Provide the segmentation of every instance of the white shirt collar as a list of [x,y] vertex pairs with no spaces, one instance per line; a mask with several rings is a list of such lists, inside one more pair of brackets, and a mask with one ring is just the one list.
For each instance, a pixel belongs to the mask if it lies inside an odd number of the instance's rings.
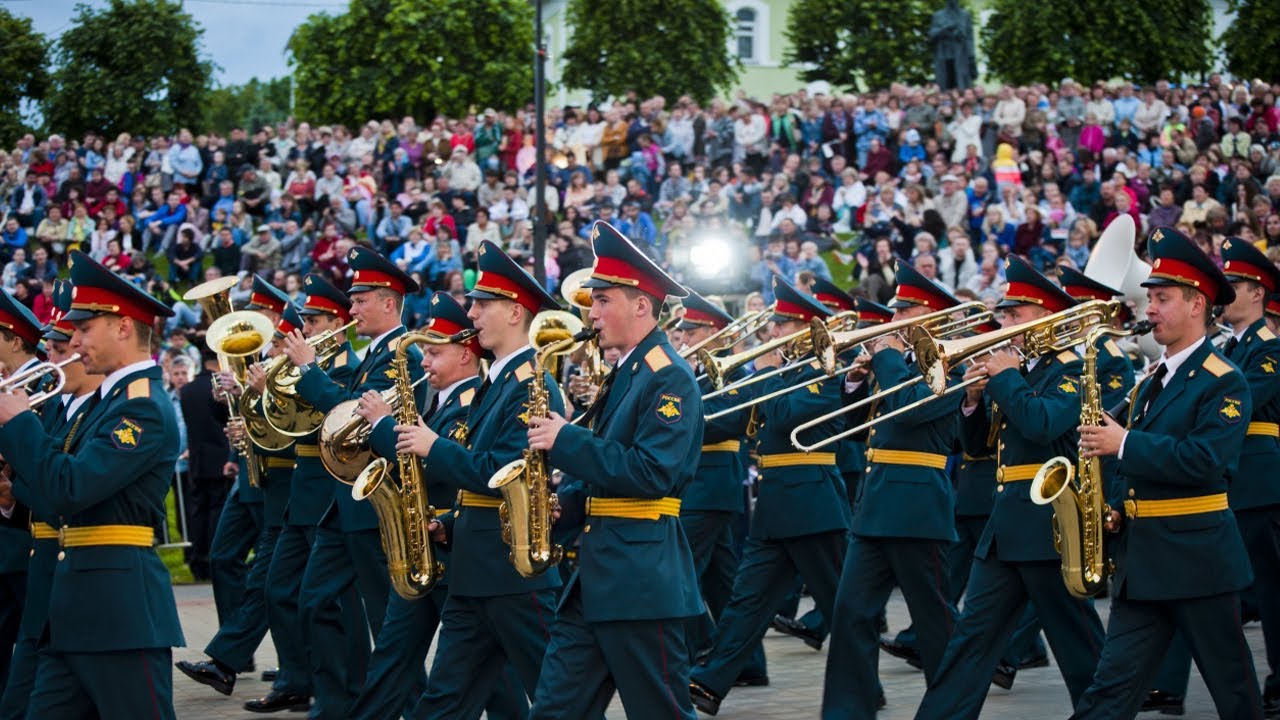
[[531,345],[527,344],[503,358],[494,361],[490,367],[487,376],[490,383],[495,383],[511,359],[525,351],[531,349]]
[[457,390],[461,385],[472,379],[471,377],[464,377],[438,392],[437,396],[438,398],[437,407],[443,407]]
[[1202,343],[1206,342],[1206,337],[1201,339],[1172,356],[1163,355],[1160,361],[1168,367],[1162,383],[1166,386],[1170,380],[1180,367],[1195,351]]
[[85,394],[71,399],[66,408],[66,417],[69,421],[74,415],[92,395],[92,393],[87,393]]
[[99,394],[101,398],[106,398],[115,385],[122,379],[128,375],[148,369],[156,366],[156,362],[149,358],[146,360],[140,361],[116,370],[107,376],[99,389]]
[[14,374],[20,373],[32,367],[40,362],[39,357],[32,357],[23,363]]
[[379,348],[381,343],[385,339],[391,334],[402,327],[399,325],[383,333],[371,340],[368,346],[369,351],[371,352]]

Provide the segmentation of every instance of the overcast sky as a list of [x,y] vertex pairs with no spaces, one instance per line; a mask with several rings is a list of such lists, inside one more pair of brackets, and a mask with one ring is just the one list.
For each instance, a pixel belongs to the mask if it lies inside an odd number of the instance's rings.
[[[342,12],[347,3],[337,0],[183,0],[186,9],[204,29],[203,41],[205,53],[220,68],[215,75],[215,82],[224,85],[243,83],[255,76],[265,80],[289,73],[285,53],[285,45],[294,28],[314,12]],[[54,39],[66,29],[74,12],[75,0],[0,0],[0,4],[15,15],[31,17],[37,30]],[[91,6],[106,6],[102,0],[84,0]]]

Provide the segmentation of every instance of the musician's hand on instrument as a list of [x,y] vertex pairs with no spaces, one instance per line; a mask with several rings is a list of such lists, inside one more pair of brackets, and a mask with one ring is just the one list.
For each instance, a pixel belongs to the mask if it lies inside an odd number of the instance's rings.
[[256,364],[248,366],[246,382],[247,386],[251,388],[260,395],[264,393],[266,386],[266,377],[265,372],[260,365]]
[[300,330],[295,330],[283,337],[283,353],[288,357],[290,362],[299,367],[315,362],[316,358],[315,349],[309,345]]
[[214,397],[219,401],[223,401],[225,394],[229,393],[234,396],[240,395],[242,390],[233,373],[225,371],[221,371],[215,374],[216,382],[214,386]]
[[853,365],[846,374],[846,382],[853,383],[857,383],[862,382],[866,378],[870,371],[870,365],[871,355],[865,353],[855,358]]
[[988,381],[988,371],[985,364],[977,363],[970,365],[963,374],[962,381],[977,380],[966,387],[966,394],[965,405],[969,407],[975,406],[980,403]]
[[780,352],[775,350],[757,357],[754,362],[756,371],[777,367],[782,364],[782,356]]
[[887,349],[895,350],[901,352],[905,350],[905,345],[896,334],[890,334],[883,337],[878,338],[870,343],[870,348],[873,355]]
[[427,457],[434,443],[438,438],[438,434],[429,428],[420,417],[416,425],[398,425],[394,428],[398,435],[396,450],[399,454],[409,453],[421,457]]
[[366,420],[372,428],[383,418],[392,415],[392,408],[383,398],[380,393],[368,389],[359,399],[355,413]]
[[243,418],[236,417],[229,420],[224,431],[228,439],[233,445],[237,444],[246,439],[247,433]]
[[0,425],[4,425],[18,415],[29,410],[29,406],[30,402],[28,394],[24,391],[19,389],[11,393],[0,393]]
[[1122,526],[1123,517],[1122,513],[1114,509],[1110,509],[1104,514],[1103,521],[1103,528],[1109,533],[1118,533]]
[[564,417],[558,413],[552,412],[548,418],[534,417],[529,418],[528,435],[529,445],[532,450],[549,451],[553,447],[558,434],[563,427],[568,424]]
[[443,544],[448,540],[445,526],[437,519],[432,519],[429,524],[428,528],[431,539],[434,543]]
[[238,463],[227,461],[229,462],[224,463],[223,472],[224,477],[236,477],[239,472],[239,467]]
[[1127,430],[1109,417],[1104,415],[1102,426],[1083,426],[1079,427],[1080,437],[1079,445],[1086,458],[1098,457],[1114,455],[1118,455]]
[[993,352],[985,361],[986,370],[989,377],[994,377],[1002,372],[1010,369],[1017,371],[1021,368],[1021,360],[1017,353],[1009,349],[1001,349]]

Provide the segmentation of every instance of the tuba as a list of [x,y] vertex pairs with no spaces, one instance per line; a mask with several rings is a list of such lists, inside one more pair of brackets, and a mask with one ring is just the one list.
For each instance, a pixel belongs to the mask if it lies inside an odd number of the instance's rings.
[[[550,467],[545,452],[525,448],[522,457],[503,466],[489,479],[488,486],[501,492],[503,500],[499,510],[503,540],[512,548],[508,559],[520,575],[527,578],[539,575],[558,563],[562,556],[562,548],[551,541],[552,516],[558,505],[557,499],[550,489]],[[548,311],[536,316],[529,332],[530,343],[535,349],[534,379],[529,386],[528,417],[550,417],[550,389],[544,382],[545,368],[550,358],[571,353],[583,342],[593,339],[597,332],[593,329],[586,329],[576,315],[562,311]]]
[[[435,558],[429,531],[429,524],[435,516],[435,510],[428,501],[422,463],[411,453],[399,453],[396,458],[399,475],[399,486],[392,479],[391,463],[385,458],[374,459],[357,477],[351,491],[353,499],[370,501],[378,517],[381,541],[387,560],[391,583],[397,594],[407,600],[417,599],[427,594],[444,574],[444,566]],[[412,425],[419,421],[413,387],[409,380],[408,351],[414,344],[442,342],[423,333],[410,333],[399,338],[392,364],[396,371],[394,390],[398,399],[398,405],[395,415],[398,424]]]
[[[301,398],[295,390],[302,374],[300,369],[282,357],[273,360],[265,367],[266,387],[262,400],[262,411],[265,421],[280,435],[291,438],[303,437],[312,433],[322,424],[325,415]],[[355,321],[308,339],[307,343],[316,350],[316,364],[325,365],[341,351],[346,339],[347,330],[355,325]]]
[[[1068,591],[1076,597],[1085,598],[1096,595],[1105,585],[1106,578],[1111,572],[1110,562],[1104,557],[1103,528],[1105,518],[1111,509],[1104,501],[1104,486],[1100,458],[1079,455],[1074,465],[1070,459],[1062,456],[1053,457],[1039,469],[1030,486],[1030,499],[1038,505],[1052,505],[1054,544],[1061,557],[1061,572]],[[1081,392],[1080,425],[1102,425],[1104,416],[1097,376],[1097,340],[1108,335],[1121,336],[1131,334],[1102,324],[1085,335],[1084,370],[1080,378]],[[1134,329],[1134,334],[1146,334],[1152,327],[1148,321],[1141,321]]]

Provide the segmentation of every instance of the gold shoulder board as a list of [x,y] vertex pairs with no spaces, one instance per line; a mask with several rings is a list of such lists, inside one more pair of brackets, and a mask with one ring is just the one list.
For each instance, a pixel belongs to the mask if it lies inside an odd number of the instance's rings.
[[339,368],[347,366],[348,362],[348,352],[340,352],[335,358],[333,365],[334,368]]
[[149,398],[151,396],[150,387],[150,380],[147,378],[139,378],[130,383],[127,389],[127,399]]
[[1077,360],[1080,358],[1074,350],[1067,350],[1060,352],[1057,356],[1057,360],[1061,363],[1069,363]]
[[1203,363],[1204,369],[1215,376],[1220,377],[1232,371],[1232,366],[1215,354],[1211,353],[1205,359]]
[[1268,341],[1273,340],[1278,336],[1265,325],[1257,331],[1257,335],[1261,340]]
[[519,366],[514,372],[516,379],[521,382],[526,381],[533,377],[533,364],[531,360]]
[[644,359],[651,371],[656,372],[661,370],[671,364],[671,360],[661,346],[653,347],[645,356]]
[[459,399],[460,404],[464,407],[469,407],[476,393],[475,389],[471,388],[460,394]]
[[1106,350],[1114,357],[1125,357],[1113,340],[1107,340],[1105,344]]

